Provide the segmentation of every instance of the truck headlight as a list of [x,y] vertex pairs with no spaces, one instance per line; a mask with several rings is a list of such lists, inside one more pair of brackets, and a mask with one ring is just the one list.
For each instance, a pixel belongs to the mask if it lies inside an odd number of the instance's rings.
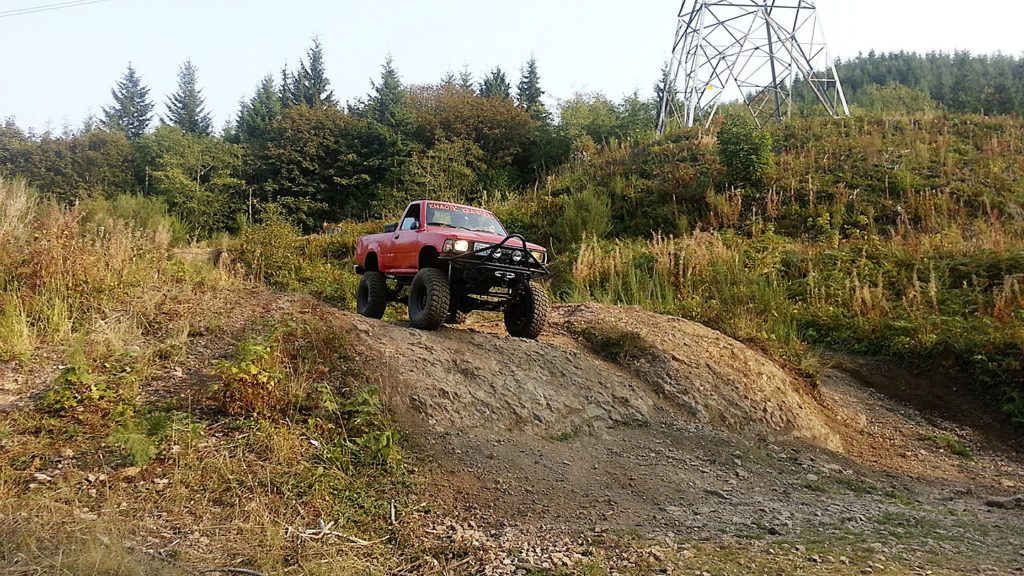
[[542,264],[546,264],[546,251],[534,250],[531,253],[532,257]]
[[470,245],[467,240],[459,239],[446,239],[443,245],[443,251],[447,253],[463,253],[469,251]]

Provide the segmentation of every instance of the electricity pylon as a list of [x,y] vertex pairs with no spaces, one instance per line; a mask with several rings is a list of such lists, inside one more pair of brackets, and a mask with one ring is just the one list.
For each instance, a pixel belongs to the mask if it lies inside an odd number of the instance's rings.
[[840,80],[827,46],[822,26],[817,14],[816,1],[806,0],[683,0],[679,13],[673,49],[658,117],[658,131],[663,133],[670,124],[692,126],[698,118],[711,121],[727,90],[736,90],[759,126],[770,120],[780,121],[792,113],[793,87],[802,82],[832,117],[849,116],[849,110]]

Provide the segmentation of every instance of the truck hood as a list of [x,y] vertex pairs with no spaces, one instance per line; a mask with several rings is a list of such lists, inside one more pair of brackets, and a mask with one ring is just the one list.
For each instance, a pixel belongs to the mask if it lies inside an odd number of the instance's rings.
[[[481,232],[466,230],[455,230],[446,228],[440,229],[435,229],[443,232],[451,238],[462,239],[474,242],[481,242],[497,244],[504,240],[505,236],[485,232]],[[528,250],[537,250],[546,251],[545,247],[528,242],[526,243]],[[511,248],[521,247],[521,242],[513,238],[505,245]]]

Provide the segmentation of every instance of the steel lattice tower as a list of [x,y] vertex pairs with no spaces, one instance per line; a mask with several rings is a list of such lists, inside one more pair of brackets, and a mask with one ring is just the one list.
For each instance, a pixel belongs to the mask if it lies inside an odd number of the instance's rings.
[[791,113],[794,84],[804,83],[832,117],[850,114],[840,80],[827,46],[814,1],[808,0],[683,0],[679,13],[671,59],[658,117],[658,132],[664,132],[672,122],[691,127],[697,118],[713,118],[726,90],[738,90],[758,126],[769,120],[780,121]]

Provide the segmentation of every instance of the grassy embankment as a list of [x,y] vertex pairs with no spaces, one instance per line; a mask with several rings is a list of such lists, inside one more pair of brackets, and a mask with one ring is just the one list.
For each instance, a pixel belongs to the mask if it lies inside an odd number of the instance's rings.
[[559,171],[527,201],[504,202],[495,207],[502,216],[554,247],[560,260],[552,289],[563,299],[635,304],[697,320],[759,347],[793,365],[814,371],[811,347],[816,346],[957,368],[988,385],[992,401],[1019,423],[1024,423],[1024,170],[1024,124],[1012,118],[949,117],[941,115],[912,119],[799,120],[772,131],[771,161],[759,183],[742,188],[728,180],[731,171],[712,133],[685,132],[639,147],[612,145]]
[[158,207],[139,199],[63,208],[34,196],[19,182],[0,181],[0,369],[25,396],[16,410],[0,413],[0,571],[15,574],[132,574],[183,573],[183,568],[239,566],[267,572],[302,565],[306,573],[334,573],[410,566],[428,557],[402,520],[410,487],[393,429],[372,383],[349,354],[342,327],[296,306],[264,311],[251,301],[261,290],[208,264],[187,264],[169,257],[167,218]]

